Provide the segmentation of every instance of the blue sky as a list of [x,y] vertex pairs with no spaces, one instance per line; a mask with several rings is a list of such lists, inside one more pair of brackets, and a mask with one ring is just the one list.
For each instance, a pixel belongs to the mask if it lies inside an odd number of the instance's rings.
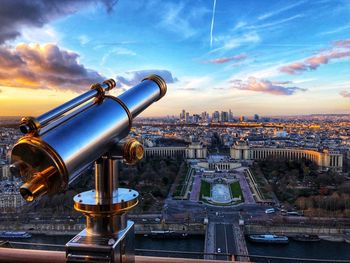
[[[249,115],[256,113],[263,115],[323,113],[350,113],[350,1],[333,0],[297,1],[197,0],[177,1],[157,0],[77,1],[70,5],[68,1],[54,1],[56,5],[51,18],[45,17],[39,21],[19,20],[12,24],[18,34],[14,37],[1,36],[9,31],[0,30],[0,41],[3,39],[2,47],[8,56],[18,56],[32,66],[30,73],[36,76],[29,80],[25,74],[15,72],[11,79],[2,76],[0,58],[0,103],[0,110],[9,115],[21,114],[15,104],[21,104],[21,113],[37,114],[76,95],[83,90],[85,84],[95,79],[116,78],[120,87],[116,92],[121,92],[140,80],[146,74],[153,72],[163,75],[169,84],[167,96],[145,112],[144,116],[170,115],[177,114],[183,109],[195,112],[233,109],[233,113]],[[67,74],[67,80],[58,79],[53,66],[58,63],[66,70],[76,69],[77,75]],[[25,99],[30,96],[38,100],[35,108]],[[41,64],[33,60],[33,53],[42,58]],[[52,70],[47,74],[46,69],[52,66]],[[13,3],[8,8],[17,8]],[[19,0],[17,9],[22,8]]]

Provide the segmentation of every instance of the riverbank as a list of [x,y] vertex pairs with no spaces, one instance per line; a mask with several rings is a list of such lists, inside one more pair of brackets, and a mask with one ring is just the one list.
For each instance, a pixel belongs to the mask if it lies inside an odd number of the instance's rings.
[[[343,242],[343,243],[323,241],[317,242],[299,242],[291,240],[288,244],[281,245],[271,244],[264,244],[247,242],[248,251],[250,255],[271,256],[307,258],[334,260],[350,260],[350,253],[347,252],[350,250],[350,244]],[[155,239],[141,235],[136,235],[135,241],[136,255],[143,255],[181,257],[202,258],[202,254],[204,247],[204,235],[192,235],[184,239]],[[34,235],[29,239],[16,239],[12,241],[16,241],[43,244],[51,244],[60,245],[57,247],[51,247],[52,250],[64,250],[64,245],[74,236],[70,235],[47,235],[41,234],[39,235]],[[35,246],[31,245],[15,245],[14,247],[24,248],[49,249],[49,248],[42,245]],[[172,253],[168,251],[196,252],[197,254],[188,255],[179,253]],[[272,263],[284,262],[294,262],[292,261],[271,260]],[[166,252],[148,252],[145,250],[162,250]],[[250,257],[253,262],[255,257]]]

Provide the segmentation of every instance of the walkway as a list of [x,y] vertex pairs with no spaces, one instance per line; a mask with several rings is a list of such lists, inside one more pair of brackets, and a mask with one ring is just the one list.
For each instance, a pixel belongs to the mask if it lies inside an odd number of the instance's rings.
[[255,204],[255,201],[251,191],[248,183],[245,177],[244,172],[240,172],[238,176],[239,180],[240,186],[242,190],[243,195],[245,203],[248,204]]
[[[214,253],[215,251],[215,223],[209,223],[207,226],[205,238],[205,243],[204,252],[207,253]],[[214,259],[214,256],[212,255],[206,255],[205,254],[204,259]]]
[[198,201],[200,196],[201,180],[201,175],[196,174],[194,177],[192,188],[190,195],[190,199],[188,200],[197,202]]

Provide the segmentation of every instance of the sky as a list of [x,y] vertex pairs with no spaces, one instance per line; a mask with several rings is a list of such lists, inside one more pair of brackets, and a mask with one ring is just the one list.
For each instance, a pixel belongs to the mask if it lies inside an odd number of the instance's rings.
[[117,95],[140,82],[145,76],[155,73],[163,77],[169,85],[166,96],[146,110],[141,116],[178,115],[182,109],[195,113],[232,110],[234,115],[282,115],[328,113],[350,114],[350,1],[344,0],[178,0],[2,0],[0,12],[0,115],[11,116],[37,116],[89,89],[90,85],[111,78],[115,79],[118,86],[112,94]]

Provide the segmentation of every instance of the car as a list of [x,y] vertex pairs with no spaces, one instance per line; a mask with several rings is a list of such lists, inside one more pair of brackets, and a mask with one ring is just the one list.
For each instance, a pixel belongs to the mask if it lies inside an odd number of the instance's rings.
[[266,209],[265,212],[267,214],[275,213],[277,211],[273,208],[268,208],[270,209]]
[[155,219],[156,222],[160,222],[161,221],[160,218],[155,218]]
[[221,248],[217,248],[217,252],[220,253],[221,253]]
[[142,220],[143,222],[147,222],[147,219],[143,218]]

